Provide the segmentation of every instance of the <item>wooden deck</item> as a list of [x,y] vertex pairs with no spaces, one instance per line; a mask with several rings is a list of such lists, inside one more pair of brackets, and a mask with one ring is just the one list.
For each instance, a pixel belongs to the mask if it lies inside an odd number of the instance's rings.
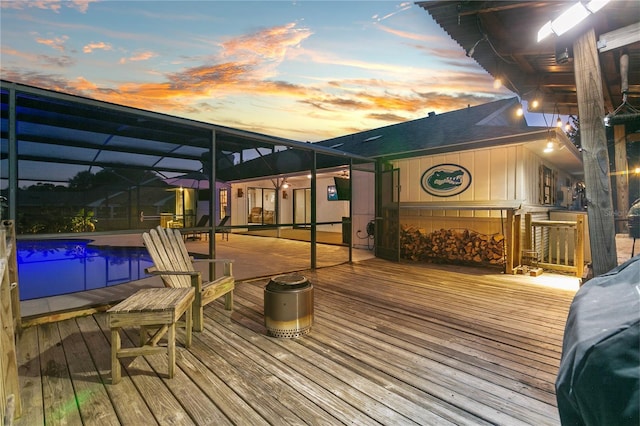
[[[559,425],[553,386],[560,358],[564,323],[574,292],[535,285],[530,277],[503,275],[482,269],[399,264],[373,259],[305,272],[315,286],[315,322],[310,334],[298,339],[267,338],[263,320],[263,288],[268,280],[237,283],[234,313],[225,312],[222,302],[214,302],[205,309],[205,331],[195,334],[190,350],[178,345],[175,379],[166,379],[167,354],[159,354],[123,360],[122,382],[111,386],[109,332],[105,313],[26,328],[18,341],[18,358],[24,414],[15,425],[65,424],[106,425],[176,424],[221,425],[301,424],[420,425],[454,424]],[[123,347],[138,339],[137,330],[123,332]]]

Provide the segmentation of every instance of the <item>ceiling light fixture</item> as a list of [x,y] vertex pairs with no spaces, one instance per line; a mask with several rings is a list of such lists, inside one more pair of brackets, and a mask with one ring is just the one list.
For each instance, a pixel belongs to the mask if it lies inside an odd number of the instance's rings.
[[595,13],[604,7],[610,0],[592,0],[585,4],[579,1],[567,9],[552,21],[550,20],[543,25],[538,32],[537,41],[539,42],[554,33],[559,36],[565,33],[585,19],[591,14]]
[[562,128],[563,123],[562,122],[561,118],[558,116],[556,123],[556,125],[558,128]]

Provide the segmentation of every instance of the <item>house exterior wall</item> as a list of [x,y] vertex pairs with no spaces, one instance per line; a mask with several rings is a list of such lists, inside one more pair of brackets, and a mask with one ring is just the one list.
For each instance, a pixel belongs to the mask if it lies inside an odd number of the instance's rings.
[[[349,216],[349,202],[344,200],[332,201],[327,201],[327,186],[334,184],[333,177],[327,177],[323,178],[318,178],[316,182],[316,222],[341,222],[343,216]],[[242,225],[247,224],[248,202],[247,194],[249,188],[261,188],[273,190],[274,186],[272,179],[265,179],[246,182],[232,184],[232,225]],[[310,188],[310,181],[306,180],[295,180],[291,187],[285,189],[281,188],[277,195],[279,198],[279,223],[284,224],[289,224],[293,223],[293,210],[294,206],[293,189],[301,189]],[[340,225],[329,225],[318,225],[318,231],[335,232],[341,232]],[[243,196],[238,198],[238,190],[242,191]],[[284,199],[284,192],[288,193]]]
[[[353,212],[350,230],[350,237],[354,248],[372,248],[374,240],[366,234],[367,224],[375,218],[375,173],[355,170],[351,174],[352,190],[351,204]],[[317,231],[342,233],[344,218],[348,218],[350,214],[350,202],[346,200],[329,201],[327,197],[327,187],[334,184],[333,176],[323,176],[316,179],[316,221],[320,223],[333,222],[317,226]],[[248,225],[247,221],[248,207],[248,188],[255,188],[273,189],[274,185],[272,179],[262,179],[253,181],[232,183],[230,194],[231,216],[231,225],[236,226]],[[293,224],[294,197],[293,193],[294,189],[301,189],[310,188],[310,180],[299,178],[291,179],[292,185],[286,189],[281,188],[278,192],[279,202],[279,224]]]
[[[467,201],[488,201],[521,200],[525,209],[549,209],[555,206],[540,204],[540,168],[544,165],[555,173],[556,187],[558,191],[567,186],[567,180],[572,185],[575,179],[529,150],[523,145],[513,145],[456,152],[396,160],[391,164],[400,170],[400,202],[424,202],[455,201],[463,203]],[[403,210],[402,215],[405,221],[411,221],[422,227],[438,229],[450,225],[456,228],[461,222],[467,227],[470,223],[478,232],[487,233],[499,232],[500,218],[502,213],[498,210],[417,210]],[[440,164],[455,164],[466,168],[471,175],[471,185],[460,194],[449,197],[440,197],[429,194],[421,187],[421,177],[426,170]],[[570,202],[565,195],[562,207],[566,207]]]
[[368,235],[366,231],[368,223],[374,220],[375,216],[375,174],[371,172],[367,172],[354,170],[352,173],[352,184],[353,188],[352,193],[352,219],[351,236],[354,248],[365,249],[372,249],[373,245],[373,237]]
[[[395,160],[391,164],[400,170],[400,203],[431,203],[456,201],[460,203],[485,201],[489,204],[510,200],[518,200],[522,202],[522,209],[515,214],[533,213],[538,219],[547,218],[550,210],[571,206],[571,188],[575,183],[576,179],[527,148],[524,143],[504,146],[485,148]],[[426,205],[425,208],[400,209],[400,226],[418,228],[422,233],[427,234],[444,229],[468,230],[487,235],[501,234],[505,235],[506,214],[505,210],[452,210],[429,209]],[[464,167],[471,176],[471,182],[468,188],[459,194],[449,197],[441,197],[430,194],[422,188],[421,182],[423,174],[432,167],[441,164],[453,164]],[[542,204],[541,199],[541,169],[544,166],[552,171],[555,184],[555,204]],[[520,238],[524,237],[524,229],[521,229]],[[521,239],[520,246],[525,246]]]

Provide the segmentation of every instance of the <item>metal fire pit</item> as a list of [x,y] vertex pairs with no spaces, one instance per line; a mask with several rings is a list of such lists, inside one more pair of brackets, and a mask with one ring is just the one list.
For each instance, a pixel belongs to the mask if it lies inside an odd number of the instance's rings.
[[287,274],[273,277],[264,289],[264,319],[268,334],[274,337],[295,338],[308,333],[312,327],[314,306],[313,295],[313,286],[304,275],[296,274]]

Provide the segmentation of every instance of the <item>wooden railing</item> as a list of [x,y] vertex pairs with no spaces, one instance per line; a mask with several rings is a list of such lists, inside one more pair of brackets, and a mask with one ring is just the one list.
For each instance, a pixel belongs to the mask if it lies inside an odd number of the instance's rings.
[[20,416],[22,410],[19,387],[16,348],[16,336],[20,333],[21,329],[16,250],[14,222],[4,220],[0,227],[0,346],[1,350],[0,365],[0,414],[5,424],[13,424],[13,419]]
[[572,273],[581,278],[584,271],[584,219],[582,215],[576,215],[576,221],[540,220],[532,220],[531,214],[525,214],[525,249],[529,252],[534,251],[537,255],[537,266],[546,269]]

